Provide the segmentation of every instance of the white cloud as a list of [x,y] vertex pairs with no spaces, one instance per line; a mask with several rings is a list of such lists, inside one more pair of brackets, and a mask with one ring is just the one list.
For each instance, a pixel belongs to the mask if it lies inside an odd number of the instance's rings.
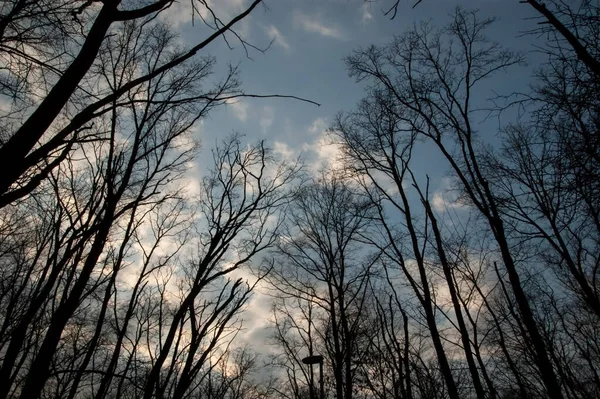
[[262,112],[260,119],[260,125],[262,128],[264,133],[271,126],[274,120],[275,116],[275,112],[273,108],[269,106],[264,106]]
[[371,12],[370,13],[371,3],[367,2],[364,2],[360,9],[361,13],[361,22],[364,26],[373,20],[373,16]]
[[191,6],[189,2],[174,2],[165,10],[161,12],[160,17],[163,21],[167,23],[174,28],[178,28],[180,25],[188,23],[192,21],[192,10]]
[[278,141],[275,141],[273,151],[283,159],[286,160],[291,160],[297,157],[295,153],[290,147],[287,143],[282,142]]
[[310,135],[314,137],[314,141],[311,143],[306,143],[304,146],[304,150],[310,153],[314,157],[316,162],[311,163],[311,168],[315,173],[323,166],[327,166],[335,170],[338,170],[342,168],[341,159],[341,149],[338,144],[333,143],[327,132],[327,121],[323,118],[316,118],[307,129]]
[[274,41],[275,44],[281,47],[287,52],[291,51],[291,47],[286,39],[275,26],[271,25],[270,26],[265,28],[266,33],[269,38]]
[[328,164],[330,166],[334,169],[342,166],[339,163],[339,159],[341,155],[341,151],[338,145],[331,143],[330,139],[324,135],[318,138],[318,140],[313,143],[311,147],[312,151],[316,154],[318,160],[322,163]]
[[322,135],[326,134],[327,127],[327,123],[326,119],[320,117],[316,119],[315,119],[311,125],[309,129],[308,129],[311,135]]
[[452,181],[446,177],[442,181],[440,189],[434,192],[431,202],[433,209],[439,212],[445,212],[451,209],[461,209],[466,208],[469,206],[459,200],[456,190],[452,190]]
[[243,122],[246,122],[248,115],[249,104],[240,100],[232,99],[226,101],[230,108],[230,111],[233,113],[234,117]]
[[[191,1],[176,1],[165,10],[160,13],[160,18],[171,26],[177,28],[184,24],[193,23],[199,26],[204,26],[203,18],[210,24],[214,25],[211,13],[207,7],[197,4],[193,10]],[[249,5],[248,0],[208,0],[206,3],[218,18],[225,24],[245,10]],[[249,35],[249,26],[248,21],[251,17],[251,15],[236,23],[234,29],[240,36],[245,37]]]
[[[308,167],[311,172],[318,173],[322,167],[327,166],[333,169],[341,169],[341,149],[338,144],[333,143],[327,132],[328,122],[325,118],[320,117],[313,120],[311,124],[305,127],[304,133],[299,136],[308,138],[308,141],[291,144],[281,141],[275,141],[273,145],[274,152],[283,159],[290,161],[297,159],[300,155],[307,163]],[[298,132],[296,132],[292,129],[294,136],[298,136]]]
[[[207,3],[217,16],[224,22],[229,21],[247,9],[250,4],[249,0],[209,0]],[[250,34],[250,21],[253,15],[251,14],[235,24],[233,29],[242,37],[247,38]],[[205,18],[210,18],[206,9],[202,6],[201,12]],[[235,36],[228,36],[233,40]]]
[[299,12],[294,13],[294,23],[300,27],[307,32],[312,33],[316,33],[322,36],[327,37],[338,39],[342,39],[344,36],[339,28],[331,24],[323,22],[319,16],[309,15]]

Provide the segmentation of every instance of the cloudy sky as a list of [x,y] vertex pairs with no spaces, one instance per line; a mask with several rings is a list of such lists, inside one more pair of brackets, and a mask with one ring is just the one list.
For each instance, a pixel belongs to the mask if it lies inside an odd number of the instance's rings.
[[[266,0],[266,7],[259,7],[237,27],[237,31],[250,43],[258,47],[265,47],[272,41],[271,47],[264,53],[250,49],[250,60],[237,40],[230,38],[232,49],[221,39],[207,50],[218,59],[221,70],[226,71],[227,63],[239,65],[244,89],[247,93],[291,95],[305,98],[320,103],[320,107],[298,101],[277,99],[244,99],[214,112],[197,129],[206,155],[220,138],[234,132],[244,133],[248,141],[266,140],[268,145],[283,156],[294,157],[302,155],[314,165],[333,160],[337,149],[327,144],[325,131],[337,112],[351,110],[364,94],[363,88],[348,77],[343,59],[355,49],[373,44],[383,44],[420,21],[431,19],[440,26],[448,21],[448,16],[458,5],[468,9],[478,8],[482,17],[496,17],[499,21],[488,31],[491,38],[527,55],[529,66],[500,77],[503,83],[496,88],[505,93],[526,89],[538,55],[531,50],[536,37],[521,35],[525,31],[535,27],[530,7],[515,0],[425,0],[412,9],[414,0],[402,0],[395,20],[383,15],[392,0],[366,2],[362,0]],[[267,333],[265,316],[268,312],[269,298],[257,292],[245,317],[244,339],[260,345]],[[192,44],[205,35],[201,22],[191,23],[188,2],[182,0],[181,4],[169,12],[168,19],[182,31],[182,40]],[[445,180],[443,163],[425,155],[418,163],[432,178],[434,204],[443,205]],[[226,20],[243,10],[249,0],[215,0],[215,9]],[[498,122],[488,121],[479,127],[480,134],[493,138],[497,133]],[[199,172],[208,157],[201,157],[196,167]]]

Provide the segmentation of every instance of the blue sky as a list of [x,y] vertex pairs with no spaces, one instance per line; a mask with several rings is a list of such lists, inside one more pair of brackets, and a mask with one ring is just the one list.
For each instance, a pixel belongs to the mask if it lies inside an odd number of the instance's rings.
[[[234,131],[245,134],[249,140],[266,139],[272,147],[296,153],[301,149],[306,157],[314,156],[312,150],[320,148],[322,158],[333,152],[320,146],[323,132],[337,112],[351,110],[364,94],[363,87],[348,77],[343,59],[355,49],[373,44],[383,44],[410,27],[415,22],[430,19],[442,25],[456,6],[479,9],[482,16],[493,16],[500,19],[490,31],[490,37],[516,49],[528,51],[533,37],[518,37],[521,32],[535,25],[526,19],[532,15],[529,7],[514,0],[426,0],[413,9],[410,0],[404,0],[395,19],[391,20],[383,15],[383,9],[392,2],[385,0],[369,3],[359,0],[271,0],[266,2],[267,8],[259,8],[237,29],[248,41],[259,47],[265,47],[273,39],[272,47],[264,54],[250,50],[251,59],[247,59],[240,44],[233,39],[229,42],[235,47],[231,51],[222,39],[208,49],[218,60],[223,69],[228,62],[240,65],[242,83],[246,93],[294,95],[318,102],[320,107],[292,100],[270,99],[243,99],[232,106],[215,111],[202,125],[202,137],[205,149],[211,148],[217,138]],[[526,89],[530,72],[529,68],[503,82],[501,89],[506,92]],[[202,29],[198,23],[193,27],[189,21],[181,25],[183,39],[191,43]],[[231,14],[249,2],[244,0],[219,0],[218,7]]]
[[[382,0],[370,3],[360,0],[266,0],[266,8],[260,6],[236,30],[253,45],[264,47],[273,39],[272,47],[266,53],[250,50],[251,60],[247,58],[239,42],[231,37],[232,50],[221,40],[211,45],[208,51],[218,59],[219,65],[225,72],[227,63],[240,64],[242,86],[247,93],[291,95],[306,98],[319,103],[320,107],[298,101],[282,99],[244,99],[214,112],[197,129],[206,155],[219,139],[233,132],[243,133],[248,141],[264,140],[283,156],[295,157],[302,153],[314,165],[334,159],[336,148],[326,145],[325,131],[338,111],[350,111],[364,95],[363,87],[348,77],[343,59],[355,49],[373,44],[384,44],[419,21],[431,19],[442,27],[456,6],[479,9],[482,17],[497,17],[498,21],[489,32],[490,37],[513,49],[524,52],[530,65],[500,76],[489,84],[503,93],[527,90],[533,68],[538,62],[539,54],[532,52],[532,45],[537,39],[531,36],[522,37],[522,32],[536,27],[530,7],[515,0],[425,0],[414,9],[412,0],[403,0],[394,21],[383,15],[384,8],[392,4],[390,0]],[[268,312],[269,298],[257,292],[244,317],[245,321],[244,339],[261,345],[267,333],[265,316]],[[178,8],[169,11],[169,19],[181,29],[183,40],[191,44],[201,39],[206,31],[199,22],[191,26],[186,0]],[[416,166],[432,176],[432,192],[442,195],[446,184],[444,163],[425,154]],[[215,10],[225,15],[233,16],[248,4],[249,0],[215,0]],[[479,126],[481,136],[491,139],[498,134],[497,121],[489,121]],[[196,167],[199,174],[211,156],[201,156]]]

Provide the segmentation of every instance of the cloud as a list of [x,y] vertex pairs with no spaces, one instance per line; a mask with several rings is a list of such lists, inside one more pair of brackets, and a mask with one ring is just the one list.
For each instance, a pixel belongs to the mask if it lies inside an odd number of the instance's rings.
[[[161,19],[176,28],[183,24],[192,23],[192,21],[202,23],[201,18],[206,18],[210,20],[210,11],[205,7],[199,6],[194,9],[189,1],[178,1],[172,3],[164,10],[160,14]],[[242,0],[221,0],[217,1],[208,1],[207,3],[212,10],[222,19],[230,19],[235,15],[243,10],[244,5]]]
[[231,99],[226,101],[230,108],[231,112],[233,112],[234,117],[242,122],[246,122],[248,115],[249,104],[246,103],[240,100]]
[[373,16],[371,12],[370,13],[371,4],[368,2],[364,2],[360,9],[361,15],[361,24],[365,25],[372,21],[373,20]]
[[282,142],[278,141],[275,141],[273,151],[284,160],[291,160],[295,158],[297,156],[287,143]]
[[[210,9],[203,5],[195,5],[193,8],[193,2],[187,1],[178,1],[174,2],[166,9],[160,13],[160,18],[172,27],[178,28],[182,25],[189,24],[194,24],[201,27],[204,26],[203,20],[214,26],[213,17],[210,10],[222,21],[226,23],[245,10],[249,5],[248,0],[207,0],[206,4]],[[234,30],[241,36],[246,37],[249,33],[249,20],[252,16],[249,16],[235,24]]]
[[308,130],[311,135],[320,135],[322,136],[326,134],[327,127],[327,122],[325,118],[324,118],[318,117],[320,118],[315,119],[311,125]]
[[453,209],[455,210],[467,208],[469,206],[461,201],[458,197],[456,190],[452,190],[452,180],[445,178],[442,182],[440,190],[435,191],[431,200],[432,205],[434,210],[441,213]]
[[264,106],[262,112],[260,119],[260,125],[262,128],[264,133],[271,126],[274,120],[275,116],[275,112],[273,108],[269,106]]
[[324,166],[336,170],[341,170],[342,166],[342,149],[338,144],[333,142],[327,131],[329,123],[326,118],[318,117],[305,127],[299,132],[292,129],[291,135],[298,137],[305,137],[307,141],[295,142],[293,144],[283,141],[275,141],[273,145],[273,152],[282,159],[290,161],[294,160],[300,157],[305,161],[309,171],[313,173],[318,173]]
[[265,27],[265,30],[268,37],[277,45],[281,47],[288,53],[291,49],[290,45],[286,39],[275,26],[271,25],[269,27]]
[[315,161],[311,163],[311,169],[316,173],[322,166],[327,166],[332,169],[337,170],[341,170],[342,166],[341,159],[342,152],[340,146],[332,141],[328,134],[327,129],[328,123],[326,119],[317,117],[307,129],[310,135],[314,137],[313,143],[306,143],[304,146],[304,150],[308,152]]
[[192,9],[189,2],[174,2],[165,10],[160,13],[160,18],[170,26],[174,28],[179,28],[183,24],[191,23],[193,10]]
[[311,33],[316,33],[322,36],[331,38],[340,39],[344,38],[344,36],[340,29],[333,25],[328,23],[323,22],[319,16],[309,15],[299,12],[294,13],[294,23],[299,26],[305,31]]
[[335,169],[341,168],[341,164],[339,162],[341,155],[341,150],[337,144],[331,143],[331,140],[325,135],[323,135],[311,145],[311,150],[316,154],[318,162],[322,164],[326,164]]

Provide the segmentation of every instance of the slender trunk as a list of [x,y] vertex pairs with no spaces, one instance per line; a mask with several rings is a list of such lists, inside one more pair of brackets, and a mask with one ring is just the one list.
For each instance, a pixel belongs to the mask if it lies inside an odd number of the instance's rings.
[[[466,301],[459,295],[459,299],[467,317],[473,329],[473,352],[478,364],[482,374],[482,376],[485,381],[488,388],[488,391],[491,399],[495,399],[497,396],[497,392],[493,383],[487,372],[485,364],[481,355],[478,339],[478,326],[476,320],[474,320],[468,308]],[[475,281],[474,283],[476,286],[477,284]],[[477,290],[480,292],[480,289]]]
[[481,382],[478,369],[473,356],[470,339],[470,335],[463,317],[461,304],[459,300],[457,291],[454,282],[452,271],[443,246],[444,245],[436,218],[427,199],[418,190],[422,201],[430,220],[436,243],[436,248],[439,259],[442,265],[443,272],[448,288],[459,329],[464,353],[472,379],[473,384],[476,394],[479,399],[486,399],[485,391]]
[[411,240],[412,248],[418,268],[423,292],[423,296],[421,302],[425,311],[427,324],[430,331],[431,337],[440,367],[443,376],[448,390],[449,397],[452,399],[460,399],[457,387],[453,377],[451,368],[446,355],[437,325],[433,308],[433,304],[423,257],[422,257],[418,242],[418,236],[413,221],[409,202],[404,188],[402,184],[403,178],[396,174],[394,178],[401,197],[404,208],[404,217]]
[[[352,359],[353,354],[354,342],[349,326],[345,308],[345,302],[344,298],[343,287],[338,287],[338,301],[340,309],[340,322],[344,341],[343,345],[344,357],[345,381],[345,395],[344,399],[352,399],[353,393]],[[341,285],[343,280],[338,283]]]
[[[169,396],[173,399],[182,399],[200,370],[217,345],[229,322],[245,302],[245,296],[248,292],[236,302],[223,318],[219,319],[219,316],[228,309],[226,308],[236,300],[237,289],[242,281],[238,281],[231,289],[229,296],[218,308],[214,310],[212,315],[209,319],[204,321],[202,328],[198,330],[199,326],[194,327],[197,331],[192,339],[193,343],[188,352],[185,366],[179,376],[173,395]],[[199,359],[193,359],[200,348],[204,338],[208,336],[210,326],[214,326],[217,322],[218,327],[215,333],[211,336],[209,345],[205,347],[201,346],[203,351]],[[190,322],[197,324],[195,316],[192,316]],[[192,307],[189,312],[194,312],[197,310]]]
[[[68,399],[74,399],[77,392],[78,386],[89,363],[95,351],[103,329],[110,299],[113,293],[113,289],[115,289],[116,279],[124,258],[127,245],[131,236],[135,219],[137,204],[132,211],[123,240],[120,247],[110,280],[106,288],[94,334],[91,340],[85,357],[81,364],[72,384],[68,397]],[[113,371],[106,370],[104,376],[106,376]],[[115,352],[119,349],[115,348]]]
[[[160,353],[152,367],[145,384],[143,398],[148,399],[152,398],[160,378],[160,373],[164,364],[168,357],[174,342],[177,337],[177,331],[184,318],[187,311],[201,291],[208,281],[202,280],[203,273],[213,260],[213,257],[218,255],[212,252],[208,253],[203,261],[199,266],[199,270],[198,275],[193,287],[182,303],[177,311],[174,315],[168,332],[161,349]],[[219,238],[214,238],[209,251],[215,250],[218,245]]]
[[[342,366],[344,362],[340,342],[340,334],[337,317],[337,312],[335,308],[336,302],[331,283],[330,281],[328,285],[330,308],[330,317],[332,333],[332,337],[334,345],[334,359],[335,363],[333,369],[335,381],[335,386],[337,398],[344,398]],[[329,270],[333,270],[333,266],[332,268]]]
[[[389,239],[398,263],[402,269],[414,292],[425,312],[426,323],[431,335],[431,339],[434,347],[442,375],[447,387],[450,399],[460,399],[458,392],[439,332],[435,318],[435,314],[433,308],[433,303],[427,275],[419,247],[418,239],[409,208],[403,209],[403,211],[412,246],[412,250],[415,258],[418,269],[420,283],[420,287],[409,271],[405,262],[401,251],[395,244],[395,237],[383,219],[383,226]],[[405,207],[409,204],[401,184],[402,178],[399,176],[395,176],[396,183],[402,198]],[[383,213],[379,216],[383,218]]]
[[[64,255],[62,259],[54,265],[46,282],[41,288],[30,304],[27,311],[23,316],[14,330],[11,335],[10,342],[6,350],[0,371],[0,398],[5,399],[9,392],[11,385],[11,376],[20,352],[27,337],[27,332],[31,323],[35,320],[35,316],[43,307],[65,266],[70,259],[75,265],[80,261],[82,254],[82,248],[78,248],[74,258],[71,259],[72,253]],[[87,240],[83,238],[80,240],[84,242]]]
[[111,24],[116,10],[116,2],[105,2],[89,32],[83,45],[77,56],[42,102],[10,139],[0,148],[0,168],[3,172],[0,176],[0,194],[4,194],[19,177],[22,170],[21,166],[27,155],[33,148],[59,114],[95,60],[102,43]]
[[461,182],[466,192],[482,215],[486,218],[500,251],[519,310],[523,319],[523,323],[531,339],[531,343],[534,348],[536,365],[540,371],[542,380],[546,388],[546,393],[550,399],[563,399],[562,391],[542,338],[526,295],[522,286],[517,268],[511,253],[503,222],[496,204],[496,200],[490,189],[489,185],[480,168],[471,138],[468,118],[464,118],[467,125],[466,131],[457,126],[461,145],[463,160],[467,166],[467,175],[439,139],[434,141],[451,165]]
[[595,74],[597,78],[600,78],[600,62],[587,51],[586,47],[577,37],[542,3],[535,0],[525,0],[525,2],[531,5],[538,13],[542,14],[558,33],[564,37],[575,52],[579,60],[585,64],[593,74]]
[[490,222],[494,230],[494,234],[499,245],[512,289],[520,311],[523,322],[530,336],[530,339],[535,351],[536,359],[536,363],[540,371],[542,380],[546,388],[548,397],[552,399],[563,399],[562,391],[546,348],[545,343],[540,333],[527,298],[522,286],[518,272],[510,251],[506,238],[502,221],[498,218],[494,218]]
[[93,335],[88,345],[85,356],[78,369],[73,379],[67,399],[74,399],[77,394],[80,382],[84,375],[85,371],[97,348],[98,344],[104,325],[105,318],[110,299],[111,298],[115,281],[115,278],[111,278],[106,288],[101,307],[100,314],[96,323],[96,327]]
[[409,342],[408,317],[404,311],[405,310],[401,310],[403,320],[404,332],[404,364],[405,374],[404,379],[406,386],[406,399],[413,399],[412,389],[412,385],[410,365]]
[[[509,352],[501,325],[500,320],[493,311],[486,298],[485,300],[486,305],[490,312],[491,317],[492,316],[500,338],[499,344],[505,355],[510,368],[515,378],[520,391],[520,395],[522,399],[527,399],[527,390],[523,381],[523,377],[522,372],[518,369]],[[517,323],[522,336],[528,346],[529,346],[529,339],[525,328],[522,324],[512,306],[510,303],[511,299],[506,288],[496,264],[494,263],[495,270],[501,286],[504,295],[509,304],[509,311],[512,317]]]
[[127,310],[116,338],[115,347],[105,373],[102,377],[97,391],[94,397],[95,399],[99,399],[103,398],[107,391],[117,365],[121,351],[123,341],[127,333],[129,327],[129,323],[134,313],[134,308],[138,302],[138,292],[144,287],[140,288],[142,284],[142,276],[145,271],[145,266],[141,273],[133,289]]
[[81,273],[74,286],[68,298],[62,302],[54,313],[52,317],[44,339],[39,351],[30,368],[20,395],[21,399],[37,398],[41,393],[48,375],[48,369],[60,340],[63,331],[68,321],[79,305],[80,300],[91,275],[102,252],[113,221],[113,216],[116,204],[114,201],[109,206],[104,216],[101,226],[98,231],[83,267]]

